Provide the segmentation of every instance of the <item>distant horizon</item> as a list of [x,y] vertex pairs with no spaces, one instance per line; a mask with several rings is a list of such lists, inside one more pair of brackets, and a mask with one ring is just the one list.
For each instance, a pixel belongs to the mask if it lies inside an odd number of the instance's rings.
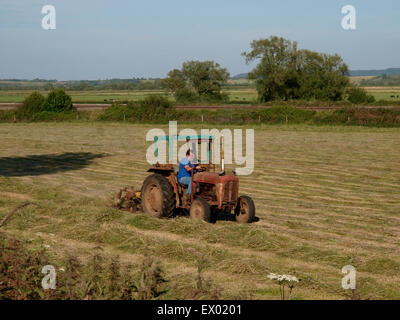
[[[132,76],[134,77],[120,78],[110,78],[88,79],[57,79],[33,78],[29,79],[19,78],[0,78],[0,81],[31,81],[35,80],[52,81],[64,82],[81,81],[104,81],[117,79],[124,80],[132,79],[147,80],[151,80],[162,79],[166,77],[140,77]],[[353,73],[357,72],[358,73],[379,72],[391,70],[395,70],[399,72],[395,74],[400,76],[400,67],[388,67],[390,68],[378,69],[371,69],[353,70],[349,70],[349,73]],[[230,79],[234,79],[237,77],[248,73],[247,71],[243,73],[235,74],[236,75],[230,74]],[[355,75],[350,75],[350,77],[355,77]],[[363,76],[368,76],[367,74]],[[364,75],[359,75],[362,76]]]

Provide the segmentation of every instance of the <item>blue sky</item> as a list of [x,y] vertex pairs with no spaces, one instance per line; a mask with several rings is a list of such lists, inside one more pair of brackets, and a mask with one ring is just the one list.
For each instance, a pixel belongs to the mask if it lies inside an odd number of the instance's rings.
[[[228,69],[232,75],[248,71],[252,67],[246,65],[241,53],[249,49],[249,45],[252,40],[276,35],[298,41],[300,47],[330,53],[339,53],[352,69],[378,69],[390,67],[400,67],[400,0],[302,0],[282,0],[278,1],[262,0],[201,0],[149,0],[145,1],[127,0],[108,1],[104,0],[0,0],[0,78],[40,78],[66,80],[73,79],[92,79],[144,77],[164,77],[169,70],[179,67],[186,60],[215,60]],[[341,28],[341,7],[350,4],[357,8],[357,30],[346,31]],[[56,8],[57,30],[46,30],[41,29],[41,8],[49,3]]]

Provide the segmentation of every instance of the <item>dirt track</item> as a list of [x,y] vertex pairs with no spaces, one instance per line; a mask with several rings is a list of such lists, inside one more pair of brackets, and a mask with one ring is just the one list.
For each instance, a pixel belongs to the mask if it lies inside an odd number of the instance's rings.
[[[257,109],[268,108],[267,106],[263,106],[239,105],[222,105],[220,106],[178,106],[175,108],[183,110],[209,110],[228,109],[232,110],[243,109]],[[107,108],[111,106],[111,104],[73,104],[79,110],[102,110]],[[297,107],[302,109],[309,110],[323,111],[336,110],[340,109],[342,107],[334,106],[304,106],[302,107]],[[0,110],[12,110],[16,108],[22,104],[18,103],[0,103]],[[388,109],[395,108],[394,106],[379,107]],[[364,108],[376,108],[376,106],[364,106]]]

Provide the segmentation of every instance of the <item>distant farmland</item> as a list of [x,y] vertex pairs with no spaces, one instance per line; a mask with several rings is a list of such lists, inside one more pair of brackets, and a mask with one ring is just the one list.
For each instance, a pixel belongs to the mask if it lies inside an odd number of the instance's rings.
[[[160,95],[169,96],[163,91],[158,90],[122,91],[96,91],[66,91],[71,96],[74,103],[107,103],[114,101],[135,101],[150,95]],[[255,100],[258,95],[254,89],[245,89],[227,90],[231,100],[237,102],[247,102]],[[29,95],[31,91],[22,90],[6,91],[0,91],[0,103],[4,103],[11,102],[15,103],[23,101],[25,97]],[[43,94],[47,94],[49,91],[42,91]],[[169,98],[173,101],[173,96]]]
[[[134,91],[122,90],[107,90],[103,91],[90,90],[86,91],[66,91],[71,96],[74,103],[92,103],[96,104],[101,103],[109,103],[113,101],[117,101],[121,102],[128,101],[135,101],[150,95],[161,95],[168,96],[165,91],[157,90],[138,90]],[[232,103],[256,103],[257,95],[255,88],[238,87],[234,88],[231,87],[223,91],[227,92]],[[365,89],[375,96],[376,100],[400,101],[400,87],[365,87]],[[0,90],[0,103],[18,103],[23,101],[25,97],[29,95],[32,91],[30,90]],[[42,91],[43,94],[47,94],[49,91]],[[174,100],[172,96],[169,96],[172,102]]]

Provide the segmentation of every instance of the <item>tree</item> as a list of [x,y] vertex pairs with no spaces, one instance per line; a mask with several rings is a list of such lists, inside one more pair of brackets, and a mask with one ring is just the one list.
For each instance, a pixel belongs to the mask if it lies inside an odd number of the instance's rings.
[[221,92],[221,86],[228,80],[229,76],[227,69],[223,68],[217,63],[213,61],[190,61],[183,63],[181,70],[175,69],[169,72],[167,78],[163,80],[163,85],[177,97],[188,97],[192,99],[196,96],[201,99],[210,100],[208,99],[218,100],[223,99],[224,96]]
[[302,63],[299,69],[300,77],[300,98],[308,100],[312,99],[323,100],[331,100],[335,101],[343,99],[346,89],[349,85],[348,68],[339,55],[332,55],[324,54],[307,50],[301,50],[300,53]]
[[264,102],[277,99],[304,99],[337,100],[341,99],[349,82],[347,77],[348,67],[338,55],[329,55],[307,50],[299,50],[296,42],[273,36],[268,39],[254,40],[251,44],[252,49],[249,53],[245,52],[242,54],[246,59],[246,64],[258,60],[259,62],[255,69],[249,73],[248,77],[255,80],[260,101]]
[[298,58],[297,43],[277,37],[272,37],[269,39],[263,39],[251,42],[252,51],[248,53],[244,52],[242,55],[246,57],[246,64],[256,60],[260,60],[260,62],[253,71],[248,74],[249,79],[255,79],[259,98],[263,102],[281,98],[285,99],[296,98],[296,89],[299,86],[297,77],[298,75],[296,71],[298,62]]
[[351,103],[356,104],[372,103],[375,102],[375,98],[373,95],[369,95],[365,89],[357,87],[352,87],[347,91],[348,96],[347,98]]
[[186,82],[181,70],[176,69],[173,69],[168,73],[168,77],[162,80],[162,83],[163,87],[173,94],[179,90],[185,88],[186,84]]
[[183,64],[182,69],[182,73],[184,77],[188,82],[190,87],[194,89],[200,97],[219,97],[221,93],[221,85],[228,80],[229,76],[227,69],[223,68],[217,63],[213,61],[206,61],[202,62],[198,61],[188,61]]
[[70,96],[66,94],[64,90],[62,89],[55,89],[57,90],[52,90],[48,95],[44,104],[44,110],[47,111],[55,112],[68,111],[73,110],[72,100]]
[[25,98],[22,105],[18,108],[18,112],[20,115],[27,116],[34,115],[32,114],[38,113],[44,110],[44,105],[45,99],[43,95],[40,92],[34,91],[29,96]]

